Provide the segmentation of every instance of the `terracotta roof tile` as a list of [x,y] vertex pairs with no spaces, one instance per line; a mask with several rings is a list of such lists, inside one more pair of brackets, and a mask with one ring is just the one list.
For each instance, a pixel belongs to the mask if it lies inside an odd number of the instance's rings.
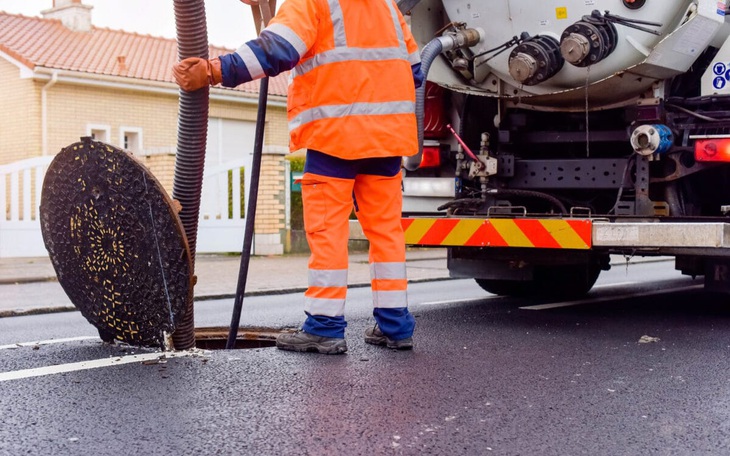
[[[40,67],[164,82],[174,82],[171,66],[177,61],[177,46],[175,40],[93,26],[90,32],[74,32],[63,26],[59,20],[47,19],[10,14],[0,11],[0,50],[30,68]],[[270,80],[269,94],[285,96],[287,89],[287,74],[282,74]],[[258,80],[238,86],[235,90],[257,94],[260,86]],[[213,57],[234,51],[226,48],[211,46],[208,53]]]

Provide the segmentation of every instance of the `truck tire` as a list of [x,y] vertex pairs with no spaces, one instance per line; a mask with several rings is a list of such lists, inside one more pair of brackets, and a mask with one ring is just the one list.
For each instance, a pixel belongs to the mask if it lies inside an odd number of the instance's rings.
[[489,293],[500,296],[517,297],[525,297],[529,295],[527,293],[532,286],[533,281],[495,280],[497,279],[475,279],[476,283],[483,289]]
[[524,281],[484,279],[475,279],[478,285],[488,292],[496,295],[514,297],[561,299],[582,297],[590,291],[597,279],[601,270],[598,265],[564,265],[560,266],[536,266],[532,280]]

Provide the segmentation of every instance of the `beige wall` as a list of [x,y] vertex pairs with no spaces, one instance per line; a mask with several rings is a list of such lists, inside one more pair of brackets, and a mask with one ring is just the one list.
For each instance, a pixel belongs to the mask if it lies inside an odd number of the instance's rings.
[[[143,133],[143,150],[154,152],[174,152],[177,134],[178,99],[176,95],[156,94],[109,88],[94,87],[59,82],[47,89],[48,135],[48,152],[52,155],[86,135],[88,124],[110,126],[110,143],[119,147],[121,127],[141,128]],[[41,90],[47,82],[21,78],[19,69],[5,60],[0,58],[0,92],[3,108],[0,112],[0,163],[6,163],[42,154],[41,107]],[[267,111],[267,126],[265,132],[265,145],[288,146],[288,132],[285,107],[269,107]],[[257,113],[256,100],[246,104],[212,100],[209,113],[210,117],[255,121]]]
[[[274,145],[288,147],[289,139],[286,108],[282,107],[268,106],[266,114],[266,124],[264,145]],[[243,105],[231,102],[215,101],[211,102],[209,117],[217,117],[229,119],[257,121],[257,106],[255,103]]]
[[110,137],[107,142],[118,147],[122,147],[120,136],[123,127],[138,128],[142,130],[142,146],[144,150],[166,150],[173,153],[175,149],[177,122],[177,98],[172,96],[143,93],[62,83],[58,83],[48,91],[49,118],[48,123],[48,145],[50,154],[54,154],[87,134],[87,125],[105,125],[110,127]]
[[4,59],[0,59],[0,121],[0,164],[4,164],[27,158],[41,155],[41,131],[40,88],[44,85],[29,79],[21,79],[19,68]]
[[255,233],[260,234],[282,234],[285,229],[285,185],[289,185],[285,180],[285,163],[284,156],[279,154],[264,154],[262,158],[255,224],[254,229]]
[[[142,93],[59,83],[48,92],[49,119],[48,123],[49,153],[54,154],[86,135],[88,124],[109,126],[111,136],[109,143],[122,148],[120,133],[124,127],[141,129],[143,153],[139,157],[171,194],[174,170],[174,154],[177,138],[178,96]],[[288,133],[285,107],[267,109],[267,127],[265,131],[265,144],[288,146]],[[257,109],[255,105],[216,101],[212,101],[208,116],[242,120],[256,121]]]
[[[47,146],[49,155],[55,155],[62,149],[87,135],[89,125],[109,127],[109,143],[122,148],[120,133],[123,127],[141,129],[143,154],[136,154],[140,161],[147,166],[171,195],[172,191],[177,133],[178,96],[171,94],[157,94],[111,88],[95,87],[60,81],[47,89]],[[41,92],[47,82],[20,78],[19,68],[0,58],[0,92],[3,108],[0,112],[0,164],[42,155]],[[263,160],[256,225],[256,234],[285,234],[285,200],[284,155],[281,151],[287,149],[289,140],[285,106],[268,108],[265,135],[265,146],[274,146],[279,152],[273,155],[265,155]],[[257,114],[256,98],[246,104],[227,101],[211,101],[209,116],[230,119],[255,121]]]

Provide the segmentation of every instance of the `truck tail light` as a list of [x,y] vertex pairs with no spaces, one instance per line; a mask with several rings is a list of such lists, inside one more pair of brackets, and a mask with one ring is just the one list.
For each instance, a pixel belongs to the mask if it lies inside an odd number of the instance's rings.
[[712,139],[707,139],[697,140],[695,143],[695,158],[697,161],[708,162],[730,162],[730,138],[714,138]]
[[424,144],[423,149],[422,161],[419,168],[430,168],[439,167],[441,163],[440,156],[440,145],[428,145]]
[[446,95],[445,90],[436,84],[426,81],[424,109],[424,120],[423,129],[425,138],[443,138],[447,133],[446,126],[448,119],[446,108]]

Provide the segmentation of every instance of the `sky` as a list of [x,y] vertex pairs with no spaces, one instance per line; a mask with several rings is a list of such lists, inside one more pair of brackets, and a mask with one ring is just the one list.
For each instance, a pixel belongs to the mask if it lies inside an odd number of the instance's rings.
[[[83,3],[94,7],[91,13],[93,26],[140,33],[169,38],[176,37],[173,0],[83,0]],[[214,45],[235,49],[248,40],[254,38],[256,34],[251,12],[251,7],[242,3],[238,0],[205,0],[208,37],[208,41]],[[53,0],[0,0],[0,10],[9,13],[40,17],[40,11],[52,8]]]

